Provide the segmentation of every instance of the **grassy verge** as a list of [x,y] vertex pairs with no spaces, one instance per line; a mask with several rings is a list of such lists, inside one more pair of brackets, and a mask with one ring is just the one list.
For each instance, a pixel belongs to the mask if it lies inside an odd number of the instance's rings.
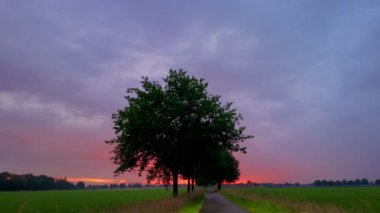
[[137,203],[133,205],[130,205],[119,208],[117,211],[113,210],[109,212],[113,212],[144,213],[149,213],[153,212],[158,213],[195,213],[199,212],[203,202],[204,195],[203,191],[199,191],[189,194],[183,194],[175,198],[169,198],[141,203]]
[[251,196],[243,195],[245,194],[234,192],[236,191],[228,190],[225,189],[220,193],[230,200],[250,212],[263,213],[287,213],[291,212],[290,210],[274,203],[268,200],[257,199]]
[[190,201],[184,208],[180,209],[179,213],[198,213],[200,210],[203,204],[204,199],[204,195],[203,191],[198,192],[196,193],[198,194],[190,195],[191,197]]
[[251,212],[334,212],[380,212],[380,187],[309,187],[307,188],[231,188],[223,190],[222,194],[234,202]]

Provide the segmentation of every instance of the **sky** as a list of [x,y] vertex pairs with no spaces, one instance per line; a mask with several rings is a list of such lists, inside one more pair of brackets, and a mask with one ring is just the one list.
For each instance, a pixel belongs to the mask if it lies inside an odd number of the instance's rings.
[[111,114],[126,105],[124,97],[127,88],[138,86],[142,75],[160,81],[172,69],[184,68],[190,74],[209,82],[209,92],[222,96],[222,102],[232,101],[244,118],[243,124],[247,127],[246,133],[256,135],[245,143],[248,153],[235,155],[240,161],[241,181],[268,182],[296,182],[307,183],[317,179],[346,179],[367,178],[371,180],[380,178],[380,130],[380,2],[363,0],[311,1],[299,0],[280,1],[249,0],[235,1],[142,1],[59,0],[10,1],[2,0],[0,4],[0,171],[40,174],[97,182],[145,182],[144,178],[130,172],[114,178],[113,172],[116,168],[110,159],[112,147],[103,141],[114,138]]

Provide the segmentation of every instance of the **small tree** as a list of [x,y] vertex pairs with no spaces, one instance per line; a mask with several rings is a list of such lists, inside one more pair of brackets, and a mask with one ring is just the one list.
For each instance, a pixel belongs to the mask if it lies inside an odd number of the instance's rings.
[[361,180],[361,185],[369,185],[369,183],[368,179],[364,178],[362,179]]
[[207,186],[208,185],[213,185],[217,184],[219,190],[221,190],[221,186],[224,181],[230,183],[235,181],[239,178],[240,174],[238,161],[234,157],[230,152],[223,150],[215,150],[210,152],[210,156],[205,159],[205,165],[197,174],[197,182],[201,185]]
[[81,181],[79,181],[76,185],[77,188],[80,189],[85,189],[85,183]]
[[361,185],[361,180],[359,179],[355,179],[354,184],[354,185],[358,186]]

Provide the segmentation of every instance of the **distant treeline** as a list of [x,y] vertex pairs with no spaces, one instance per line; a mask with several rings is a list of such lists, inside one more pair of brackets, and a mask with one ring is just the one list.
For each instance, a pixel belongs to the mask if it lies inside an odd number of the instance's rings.
[[[291,183],[287,182],[283,183],[257,183],[249,181],[247,181],[245,185],[257,187],[296,187],[305,186],[297,182],[295,183]],[[236,184],[234,185],[238,185],[240,184]],[[245,184],[241,184],[239,185],[243,185]]]
[[[87,189],[116,189],[133,188],[140,188],[144,186],[140,183],[131,183],[127,184],[125,183],[121,183],[119,184],[112,184],[94,185],[89,185],[88,184]],[[149,187],[151,185],[145,185],[145,187]]]
[[44,175],[35,176],[32,174],[24,174],[20,175],[16,174],[12,174],[8,172],[2,172],[0,175],[0,191],[5,191],[28,190],[53,190],[74,189],[78,189],[85,188],[85,185],[82,181],[75,185],[67,181],[66,178],[55,178]]
[[256,183],[249,180],[244,184],[245,183],[237,184],[233,184],[229,186],[243,186],[264,187],[300,187],[321,186],[368,186],[366,185],[376,186],[374,185],[380,186],[380,179],[378,179],[374,181],[369,181],[368,179],[362,178],[364,179],[348,180],[317,180],[312,183],[305,184],[295,183],[290,183],[286,182],[284,183]]
[[376,181],[371,182],[367,179],[363,178],[364,179],[348,180],[334,180],[336,181],[330,180],[317,180],[312,183],[316,186],[356,186],[375,185],[380,185],[380,179],[374,180]]

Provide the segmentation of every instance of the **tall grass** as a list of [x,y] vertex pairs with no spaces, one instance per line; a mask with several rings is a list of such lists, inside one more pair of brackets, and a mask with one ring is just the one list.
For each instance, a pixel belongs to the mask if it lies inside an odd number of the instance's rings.
[[237,191],[235,188],[234,190],[228,189],[224,189],[221,193],[230,200],[242,207],[250,212],[263,213],[287,213],[291,212],[290,210],[269,200],[262,199],[242,191]]
[[251,212],[333,212],[380,212],[380,187],[322,187],[320,188],[314,187],[308,188],[231,188],[223,190],[222,194],[231,200],[245,208]]

